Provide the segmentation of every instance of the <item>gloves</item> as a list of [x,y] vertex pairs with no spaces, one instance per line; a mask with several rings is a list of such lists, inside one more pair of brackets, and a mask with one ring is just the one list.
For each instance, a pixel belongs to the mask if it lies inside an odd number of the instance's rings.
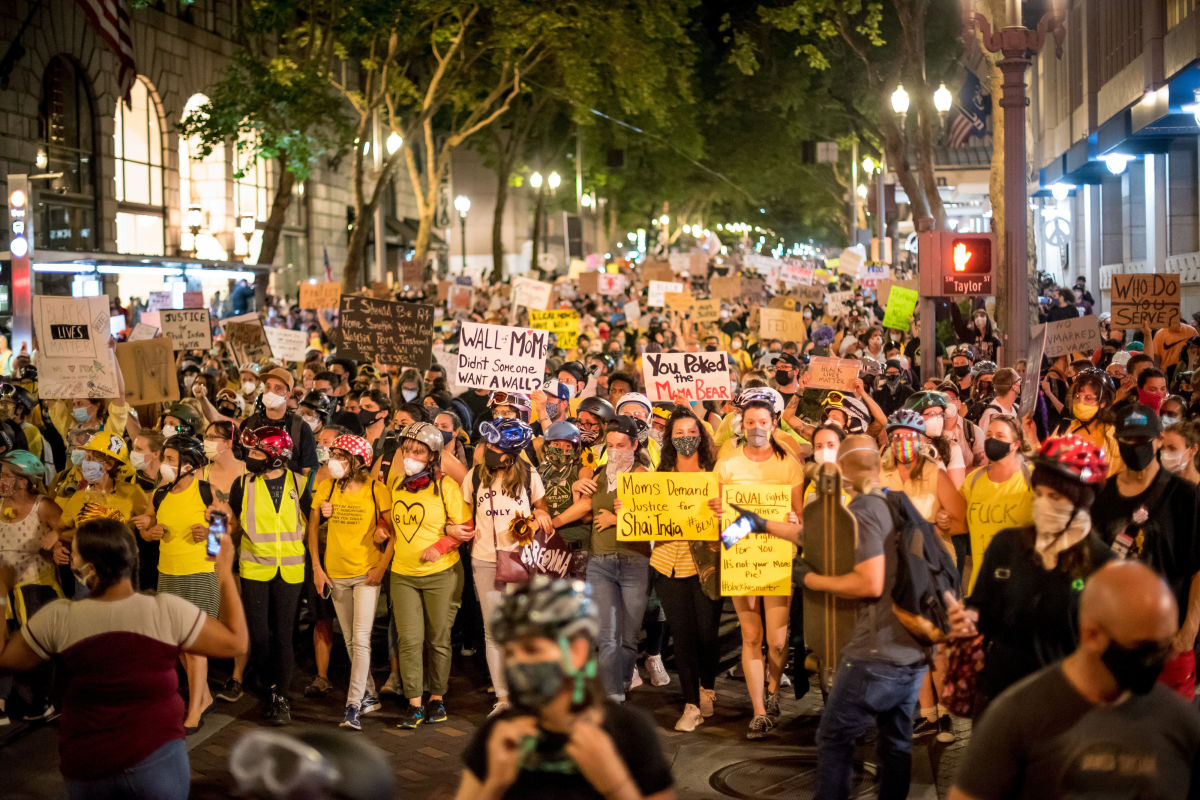
[[805,588],[805,578],[810,573],[821,574],[811,563],[801,556],[797,556],[793,561],[792,573],[792,577],[794,585],[801,588]]
[[752,527],[752,531],[758,533],[765,533],[767,521],[762,516],[743,507],[731,503],[730,506],[738,512],[740,517],[748,520]]

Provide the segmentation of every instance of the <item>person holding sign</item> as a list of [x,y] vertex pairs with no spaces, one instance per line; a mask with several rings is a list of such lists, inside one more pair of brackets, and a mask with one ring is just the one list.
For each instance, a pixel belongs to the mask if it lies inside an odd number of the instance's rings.
[[1076,374],[1069,393],[1069,415],[1065,414],[1058,428],[1051,433],[1055,436],[1070,435],[1080,436],[1105,453],[1110,475],[1115,474],[1123,468],[1109,411],[1113,404],[1115,395],[1115,385],[1107,373],[1095,368],[1087,368]]
[[[787,634],[791,600],[790,595],[734,596],[733,603],[738,616],[742,640],[741,661],[753,711],[747,734],[748,740],[764,739],[780,715],[779,687],[787,657]],[[770,395],[760,389],[749,389],[739,394],[736,403],[741,413],[744,440],[730,454],[719,458],[714,470],[721,485],[731,484],[800,486],[805,478],[801,463],[775,441],[774,434],[779,422],[780,412]],[[769,666],[764,670],[762,650],[764,631],[768,649]],[[715,514],[724,511],[720,498],[710,500],[710,507]]]

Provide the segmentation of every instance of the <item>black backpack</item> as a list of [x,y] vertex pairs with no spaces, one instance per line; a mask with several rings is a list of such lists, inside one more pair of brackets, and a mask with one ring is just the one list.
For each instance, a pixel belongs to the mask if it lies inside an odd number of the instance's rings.
[[957,597],[960,591],[961,577],[953,558],[942,545],[931,524],[922,517],[904,492],[885,490],[884,495],[892,517],[895,533],[897,563],[892,594],[893,611],[903,626],[924,646],[942,642],[951,629],[945,598],[947,590]]
[[[202,478],[198,478],[198,487],[201,499],[205,506],[208,507],[212,505],[214,499],[211,484]],[[152,504],[155,511],[157,512],[161,504],[168,494],[171,487],[170,485],[165,485],[157,488],[152,495]]]

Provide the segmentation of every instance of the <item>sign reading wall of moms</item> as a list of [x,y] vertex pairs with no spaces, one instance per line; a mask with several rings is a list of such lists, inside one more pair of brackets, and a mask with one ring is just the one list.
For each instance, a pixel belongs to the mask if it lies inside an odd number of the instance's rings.
[[107,343],[110,339],[109,300],[104,296],[84,298],[35,296],[33,317],[38,346],[37,363],[39,371],[39,396],[44,399],[98,398],[117,398],[117,362]]
[[1119,330],[1140,329],[1145,323],[1154,329],[1174,326],[1180,320],[1180,276],[1176,274],[1113,274],[1111,286],[1111,328]]
[[170,338],[177,350],[188,351],[198,349],[209,349],[212,345],[212,336],[208,310],[203,309],[163,309],[159,312],[163,336]]
[[342,295],[339,311],[339,325],[341,333],[339,352],[345,351],[348,357],[363,360],[379,359],[382,363],[413,367],[422,370],[428,369],[432,359],[432,332],[435,306],[425,304],[389,301],[358,295]]
[[646,353],[643,357],[643,374],[647,396],[653,401],[672,401],[676,394],[683,394],[687,401],[731,400],[731,384],[728,354],[723,351],[689,353]]
[[501,390],[528,393],[542,388],[550,333],[544,330],[485,324],[463,321],[456,367],[456,380],[461,387],[488,390]]

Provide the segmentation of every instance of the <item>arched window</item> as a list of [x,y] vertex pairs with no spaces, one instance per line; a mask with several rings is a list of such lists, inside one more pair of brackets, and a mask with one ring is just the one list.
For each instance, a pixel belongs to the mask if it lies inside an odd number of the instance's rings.
[[[204,259],[227,260],[229,251],[222,243],[222,239],[232,243],[229,232],[224,230],[227,214],[226,188],[227,184],[225,146],[217,145],[206,157],[200,158],[200,142],[198,137],[188,138],[180,136],[179,145],[180,200],[183,224],[181,235],[181,251]],[[209,102],[205,95],[195,94],[187,101],[180,119],[185,119],[196,110]],[[197,235],[193,236],[187,225],[194,216],[198,216],[201,222]],[[189,208],[199,209],[199,215],[189,214]]]
[[62,172],[62,177],[49,181],[48,190],[39,191],[38,222],[35,227],[36,245],[40,249],[87,251],[96,248],[96,140],[93,106],[85,79],[76,65],[64,56],[56,56],[45,69],[39,113],[39,138],[44,153],[39,153],[39,163],[44,160],[47,172]]
[[234,242],[234,254],[240,258],[249,257],[251,261],[256,261],[261,243],[261,226],[269,217],[271,200],[269,166],[265,160],[252,158],[252,148],[249,142],[240,142],[235,154],[234,193],[235,206],[234,214],[240,228],[242,217],[249,216],[255,219],[256,229],[249,242],[239,233]]
[[133,84],[130,106],[118,100],[115,118],[114,141],[116,198],[118,202],[117,223],[117,252],[156,255],[164,255],[163,147],[161,121],[156,103],[146,82],[140,78]]

